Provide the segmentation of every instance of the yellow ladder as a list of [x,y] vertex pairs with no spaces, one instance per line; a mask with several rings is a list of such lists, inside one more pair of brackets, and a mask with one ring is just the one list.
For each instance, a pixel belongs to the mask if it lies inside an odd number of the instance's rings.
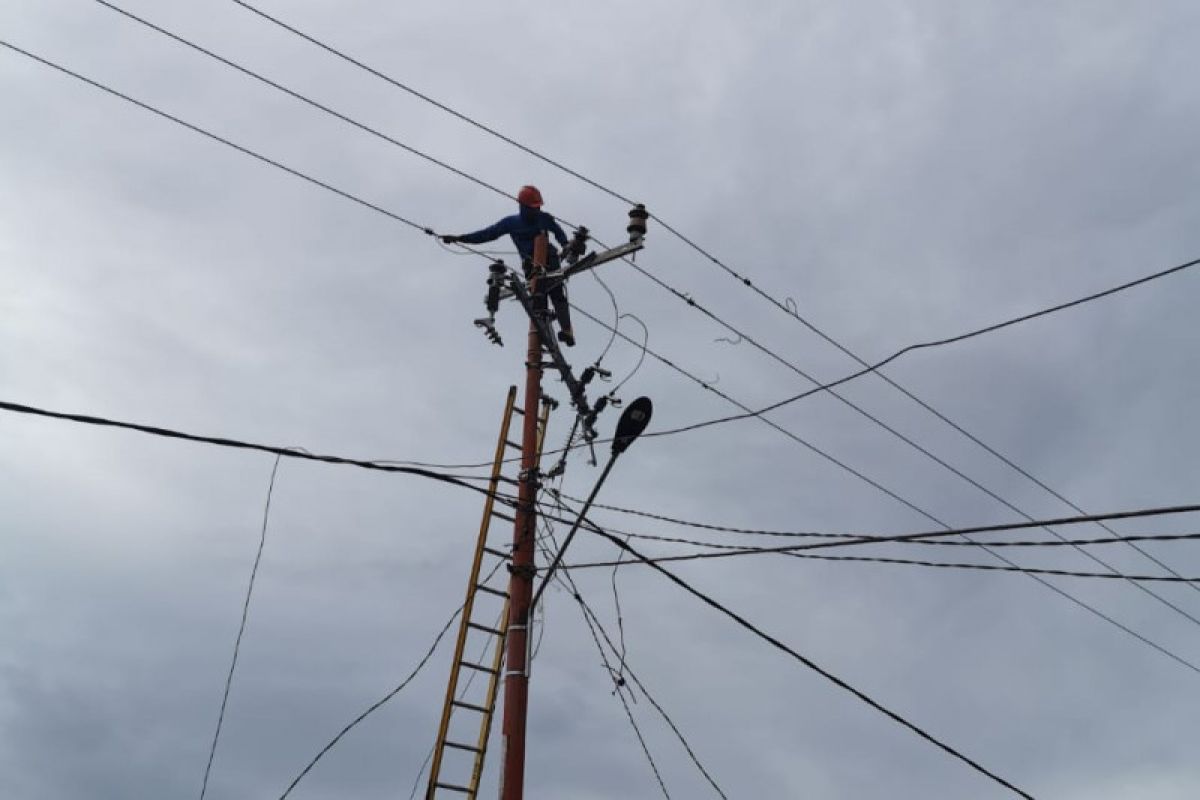
[[[512,523],[512,517],[496,511],[494,505],[502,469],[510,450],[520,454],[521,446],[508,437],[514,416],[525,413],[516,404],[517,387],[512,386],[508,392],[478,538],[471,567],[447,689],[430,771],[426,800],[434,800],[438,792],[453,793],[475,800],[479,787],[498,694],[508,622],[508,570],[502,568],[511,558],[511,539],[497,547],[488,542],[492,517]],[[538,423],[537,449],[539,462],[551,405],[543,401]],[[484,646],[478,662],[466,660],[465,654],[469,639]],[[466,783],[455,783],[443,779],[443,772],[465,772],[469,763],[470,773]],[[480,674],[487,677],[481,692],[469,693],[475,677]],[[500,560],[481,579],[485,555]],[[463,667],[474,673],[460,691],[459,680]],[[472,732],[476,733],[473,744],[451,739]],[[476,600],[491,597],[491,610],[477,606]],[[450,751],[466,754],[466,764],[462,758],[444,759]],[[477,733],[469,721],[472,717],[477,721]],[[466,726],[454,724],[465,717]]]

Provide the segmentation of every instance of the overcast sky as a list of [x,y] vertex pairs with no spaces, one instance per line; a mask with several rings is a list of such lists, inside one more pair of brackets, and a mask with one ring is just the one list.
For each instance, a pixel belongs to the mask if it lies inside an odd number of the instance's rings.
[[[1193,74],[1200,7],[1190,2],[710,2],[408,3],[261,0],[262,8],[642,203],[867,361],[1112,285],[1200,256],[1200,103]],[[524,321],[515,305],[500,309],[501,349],[470,325],[482,312],[485,262],[448,252],[420,233],[5,49],[0,61],[0,399],[352,457],[463,463],[490,458],[507,386],[522,379]],[[3,413],[0,442],[0,796],[22,800],[198,797],[263,513],[273,457]],[[821,665],[1038,798],[1178,800],[1200,796],[1200,675],[1024,575],[755,557],[682,564],[676,571]],[[461,600],[482,505],[478,495],[423,479],[284,459],[279,468],[263,558],[207,796],[272,799],[342,726],[408,675]],[[1200,376],[1195,308],[1200,276],[1185,272],[1097,303],[897,362],[886,374],[967,431],[1088,512],[1196,501]],[[997,798],[1013,796],[640,566],[619,572],[628,661],[730,798]],[[467,232],[512,212],[514,203],[234,72],[89,0],[7,0],[0,8],[0,37],[439,232]],[[637,442],[602,491],[607,503],[749,528],[897,533],[936,527],[929,519],[759,420]],[[611,242],[623,239],[627,206],[296,38],[229,1],[122,0],[123,7],[507,191],[535,182],[552,212]],[[573,600],[551,590],[531,685],[528,796],[570,799],[662,796]],[[827,394],[771,414],[779,427],[953,526],[1015,521],[1021,516]],[[412,685],[343,740],[294,791],[296,799],[407,797],[434,737],[451,656],[451,637]],[[812,384],[719,326],[622,263],[601,268],[623,312],[642,319],[653,350],[746,405],[763,406]],[[842,376],[858,364],[652,223],[640,265],[820,381]],[[1072,510],[875,376],[846,385],[843,396],[1028,515],[1059,516]],[[1125,582],[1056,578],[1051,583],[1184,660],[1200,665],[1200,625]],[[659,430],[736,412],[728,403],[649,358],[619,394],[652,397]],[[672,798],[716,796],[648,701],[631,706]],[[580,590],[614,636],[617,629],[609,571],[576,572]],[[595,518],[625,530],[727,543],[747,540],[602,512]],[[1145,546],[1182,575],[1200,576],[1200,549],[1188,542]],[[1046,550],[1010,554],[1022,565],[1096,571],[1081,553]],[[599,283],[573,281],[572,302],[611,324],[614,309]],[[608,343],[607,331],[580,318],[575,364],[591,363]],[[1162,572],[1127,546],[1093,548],[1119,570]],[[563,489],[583,496],[598,475],[580,452],[569,461]],[[1195,531],[1187,518],[1114,524],[1124,533]],[[1152,591],[1200,619],[1200,593],[1160,583]],[[618,340],[604,361],[621,378],[637,364],[638,349]],[[611,545],[581,533],[568,560],[611,558]],[[964,548],[916,548],[915,556],[992,563]],[[571,424],[564,406],[552,417],[549,442],[561,445]],[[488,761],[485,796],[494,796],[499,747]]]

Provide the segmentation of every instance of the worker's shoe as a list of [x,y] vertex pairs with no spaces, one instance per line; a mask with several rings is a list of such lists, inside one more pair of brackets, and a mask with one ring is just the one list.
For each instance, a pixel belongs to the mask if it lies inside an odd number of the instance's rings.
[[558,340],[562,342],[569,347],[575,347],[575,339],[572,331],[566,330],[560,330],[557,335]]

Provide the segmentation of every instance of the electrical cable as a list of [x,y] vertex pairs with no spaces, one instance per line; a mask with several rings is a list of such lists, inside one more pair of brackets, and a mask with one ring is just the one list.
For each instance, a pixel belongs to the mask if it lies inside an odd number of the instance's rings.
[[595,270],[589,270],[589,272],[596,282],[604,289],[610,300],[613,309],[614,319],[613,332],[598,358],[596,359],[595,364],[599,365],[607,355],[616,339],[616,335],[615,331],[619,328],[621,316],[620,310],[615,295],[606,282],[601,279]]
[[393,473],[410,474],[458,486],[485,495],[492,494],[504,504],[511,507],[516,502],[511,495],[491,492],[466,482],[470,480],[489,481],[489,477],[477,476],[447,475],[422,468],[347,458],[338,456],[314,454],[301,448],[272,446],[222,437],[216,437],[193,434],[171,429],[89,415],[61,412],[4,401],[0,401],[0,410],[74,422],[82,424],[130,430],[155,436],[223,447],[264,452],[284,457]]
[[675,584],[710,607],[731,619],[740,626],[777,649],[787,654],[808,668],[922,738],[936,747],[1007,789],[1028,800],[1033,800],[1032,796],[967,756],[947,743],[942,741],[896,712],[888,708],[774,637],[751,623],[743,617],[645,556],[617,537],[597,530],[598,534],[639,561],[646,564]]
[[[614,654],[617,658],[619,664],[615,679],[619,684],[623,684],[627,660],[627,650],[625,636],[624,621],[617,582],[620,564],[614,565],[610,578],[615,616],[618,630],[619,650],[614,649]],[[547,516],[545,508],[541,503],[537,504],[543,520],[551,519],[566,522],[565,518],[571,516],[571,512],[564,505],[560,495],[550,491],[548,487],[544,487],[553,499],[557,507],[555,516]],[[578,597],[578,591],[571,580],[571,588]]]
[[[778,432],[924,517],[948,530],[952,530],[952,526],[852,467],[810,443],[791,431],[765,417],[750,414]],[[1038,575],[1027,573],[1030,578],[1053,592],[1196,673],[1200,675],[1200,667],[1120,622],[1091,605]],[[647,348],[647,353],[653,358],[730,403],[748,412],[749,408],[726,393],[718,389],[662,356]],[[980,548],[1008,566],[1017,567],[1018,565],[1000,553],[980,544]],[[583,316],[603,327],[608,327],[603,321],[577,306],[572,306]],[[631,341],[625,333],[617,332],[620,338]],[[653,433],[643,433],[642,437],[653,436]]]
[[[622,656],[623,671],[660,715],[679,741],[693,763],[708,783],[721,798],[728,798],[710,773],[704,766],[695,752],[676,724],[663,708],[645,687],[631,668],[624,661]],[[562,576],[563,581],[580,607],[586,619],[590,618],[616,657],[617,649],[595,613],[583,598],[569,573],[565,571]]]
[[[1156,534],[1121,536],[1114,538],[1069,539],[1065,541],[1034,540],[1022,541],[987,541],[988,547],[1060,547],[1082,545],[1105,545],[1120,544],[1132,541],[1183,541],[1200,539],[1200,533],[1183,534]],[[717,550],[744,551],[756,550],[760,548],[736,544],[724,544],[692,539],[625,531],[605,525],[606,530],[623,537],[674,544],[684,544]],[[943,547],[979,547],[976,543],[967,541],[914,540],[904,544]],[[886,537],[874,535],[861,537],[848,534],[814,534],[821,537],[848,540],[847,544],[875,543],[877,539]]]
[[[661,774],[625,697],[623,693],[619,691],[614,692],[620,701],[629,722],[634,731],[643,752],[652,770],[660,789],[665,797],[670,800],[670,795]],[[591,621],[585,617],[593,639],[607,667],[606,657],[596,631],[592,627]]]
[[[841,403],[932,461],[936,464],[1026,520],[1034,520],[1033,516],[887,423],[832,389],[828,393]],[[631,260],[628,264],[642,275],[731,332],[791,371],[818,386],[821,382],[790,361],[776,353],[742,331],[721,319],[691,297],[675,289]],[[1131,579],[1127,582],[1135,588],[1199,627],[1200,619],[1170,600],[1146,586]],[[1114,575],[1120,574],[1116,568],[1093,553],[1076,546],[1076,550],[1085,557],[1107,569]],[[1068,541],[1054,530],[1047,528],[1047,532],[1064,542]]]
[[442,640],[462,611],[461,605],[451,616],[436,637],[428,650],[408,676],[398,685],[387,694],[369,707],[348,724],[324,746],[292,781],[280,796],[279,800],[284,800],[325,754],[337,744],[347,733],[371,714],[389,701],[409,684],[418,674],[431,658]]
[[[778,548],[759,548],[751,552],[794,551],[843,546],[847,544],[864,543],[874,544],[883,541],[902,541],[951,535],[960,536],[1003,563],[1024,572],[1031,579],[1140,642],[1200,676],[1199,666],[1064,590],[1037,574],[1021,569],[1019,565],[983,543],[972,539],[966,534],[983,531],[1004,530],[1032,527],[1041,527],[1046,524],[1064,524],[1102,520],[1200,511],[1200,505],[1175,507],[1068,518],[1031,523],[1015,523],[954,530],[939,521],[947,530],[891,537],[877,537],[854,541],[834,541]],[[666,557],[660,561],[689,560],[731,556],[730,552],[696,554],[690,558]],[[581,526],[607,537],[613,537],[584,516]],[[601,567],[613,566],[613,562],[597,562],[592,566]]]
[[[653,563],[675,562],[704,559],[711,557],[749,555],[769,553],[797,558],[841,562],[855,562],[985,571],[996,571],[1079,578],[1178,583],[1196,581],[1200,579],[1172,576],[1119,574],[1095,572],[1084,572],[1034,567],[941,562],[873,556],[839,556],[808,554],[767,549],[741,549],[728,552],[714,553],[710,552],[648,558]],[[576,564],[572,569],[605,568],[611,566],[614,570],[632,563],[619,558],[614,560]]]
[[563,165],[546,157],[534,150],[428,96],[401,82],[329,45],[266,13],[243,0],[231,0],[236,4],[283,29],[307,41],[333,55],[438,108],[465,122],[498,138],[530,155],[607,193],[629,205],[635,205],[634,201],[629,200]]
[[[706,530],[756,536],[850,540],[850,544],[878,542],[895,542],[894,538],[881,534],[866,534],[771,530],[725,526],[686,520],[671,516],[594,502],[594,508],[666,522],[682,526]],[[1182,534],[1118,534],[1117,537],[1057,540],[988,541],[988,547],[1056,547],[1082,545],[1106,545],[1130,542],[1191,540],[1200,539],[1200,533]],[[642,539],[723,548],[737,548],[737,545],[719,545],[701,541],[622,531],[618,531],[610,526],[604,526],[608,530]],[[915,540],[908,542],[914,544],[944,546],[969,547],[976,546],[969,542]],[[571,502],[582,503],[580,498],[550,489],[554,493]],[[1086,520],[1100,525],[1103,520],[1095,518],[1091,515],[1082,515]]]
[[201,135],[225,145],[253,158],[304,180],[429,235],[435,235],[432,230],[396,213],[337,188],[321,180],[308,175],[211,132],[80,74],[56,63],[0,39],[0,45],[60,72],[137,106],[142,109],[187,128]]
[[[0,45],[76,78],[165,118],[183,125],[207,137],[227,145],[259,160],[282,169],[294,175],[362,205],[382,213],[430,235],[435,235],[432,229],[421,226],[396,214],[275,161],[159,110],[90,79],[1,40]],[[733,402],[743,410],[757,416],[747,407],[733,400],[710,384],[695,377],[663,358],[648,350],[650,354],[696,381],[704,388],[708,389]],[[811,449],[816,449],[785,429],[759,416],[765,422],[791,438]],[[1031,576],[1054,591],[1086,608],[1090,607],[1056,587],[1036,577]],[[878,484],[870,482],[882,491],[915,510],[919,509]],[[867,480],[862,474],[835,460],[836,464]],[[587,316],[603,326],[605,324],[582,311]],[[1113,620],[1093,609],[1094,613],[1106,619]],[[1149,641],[1138,635],[1144,641]]]
[[[425,772],[429,766],[436,751],[437,745],[436,741],[419,769],[411,791],[409,800],[414,800]],[[478,671],[470,670],[464,685],[458,690],[457,698],[460,702],[465,698],[476,677],[480,674]],[[474,663],[483,663],[485,657],[491,643],[486,643]],[[499,629],[503,621],[503,612],[497,618],[494,628]],[[499,569],[494,567],[490,573],[484,580],[489,580]]]
[[[911,543],[921,540],[973,534],[1026,529],[1053,525],[1057,526],[1083,524],[1101,521],[1176,515],[1200,512],[1200,504],[1192,504],[1121,511],[1097,515],[1085,515],[1027,522],[997,524],[893,535],[875,535],[846,540],[824,541],[800,545],[789,545],[773,547],[744,548],[745,553],[795,552],[858,545],[894,543]],[[732,554],[724,551],[719,553],[693,554],[686,559],[726,557]],[[581,526],[598,533],[605,529],[585,517]],[[1192,539],[1195,534],[1158,535],[1153,538]],[[613,562],[602,562],[594,566],[611,566]],[[681,557],[666,557],[670,560],[680,560]]]
[[[625,696],[621,689],[625,686],[624,681],[610,663],[598,636],[590,620],[584,617],[598,652],[602,663],[614,683],[615,689],[613,693],[617,696],[660,788],[665,797],[670,800],[670,796],[660,772]],[[556,552],[561,552],[552,528],[543,516],[539,520],[547,529],[547,537],[554,546],[554,552],[550,552],[543,547],[543,554],[548,558],[553,558]],[[559,576],[559,582],[564,580]]]
[[641,368],[644,362],[648,346],[649,332],[648,327],[641,318],[634,314],[629,313],[619,315],[619,319],[629,318],[634,320],[642,328],[644,336],[643,341],[640,346],[640,352],[638,360],[633,369],[611,390],[610,394],[614,394],[628,382]]
[[[685,235],[658,215],[652,214],[653,218],[667,231],[722,270],[866,368],[865,372],[874,372],[884,365],[913,350],[952,343],[1112,294],[1200,263],[1200,259],[1090,296],[959,336],[910,346],[869,367],[865,361],[800,315],[794,301],[787,297],[782,303],[760,288],[748,277],[739,273]],[[295,28],[241,0],[234,0],[238,5],[425,102],[483,131],[628,205],[633,205],[634,201],[605,185],[470,117],[394,78]],[[878,373],[879,377],[976,444],[1079,513],[1086,513],[1081,508],[933,407],[882,373]],[[1169,566],[1135,545],[1130,545],[1145,557],[1167,570],[1173,572]],[[684,296],[663,283],[665,289]],[[830,389],[831,384],[817,389]],[[745,335],[738,332],[740,342]],[[654,277],[639,269],[648,277]]]
[[264,549],[272,497],[281,456],[276,455],[270,476],[264,509],[259,542],[250,575],[241,615],[241,619],[236,637],[229,669],[225,683],[217,722],[204,773],[200,795],[201,800],[205,797],[212,767],[221,731],[242,642],[248,619],[249,608],[258,570]]

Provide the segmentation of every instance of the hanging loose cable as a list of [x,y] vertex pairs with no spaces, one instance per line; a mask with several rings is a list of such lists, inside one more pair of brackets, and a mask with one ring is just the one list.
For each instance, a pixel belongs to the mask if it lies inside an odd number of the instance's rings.
[[[614,694],[618,697],[626,716],[653,773],[657,783],[664,797],[670,800],[670,795],[661,774],[629,705],[623,690],[627,688],[624,681],[610,662],[591,620],[585,616],[585,621],[600,656],[601,662],[614,685]],[[556,580],[577,597],[578,592],[573,583],[567,584],[560,574]],[[556,553],[559,548],[551,526],[546,522],[548,529],[548,537],[554,545]],[[546,552],[547,557],[553,557],[554,553]]]
[[[385,695],[366,709],[344,727],[321,749],[292,781],[280,796],[279,800],[284,800],[321,759],[327,753],[351,730],[369,716],[387,703],[414,680],[432,657],[446,634],[462,612],[464,606],[460,605],[448,619],[425,654],[404,680]],[[489,574],[482,579],[480,583],[486,583],[495,573],[504,562],[499,561]]]
[[613,307],[614,321],[613,327],[609,339],[595,363],[600,364],[607,355],[617,337],[617,331],[620,325],[621,313],[614,293],[604,280],[602,280],[594,269],[589,271],[592,276],[595,280],[604,290],[607,294]]
[[205,797],[215,755],[222,728],[233,679],[247,622],[252,595],[265,544],[270,512],[271,501],[281,457],[277,453],[272,467],[266,497],[259,541],[248,584],[241,615],[241,619],[236,637],[229,669],[225,683],[217,722],[204,773],[200,795],[201,800]]
[[[676,724],[657,700],[653,697],[630,667],[622,661],[623,671],[647,700],[652,705],[675,735],[693,763],[719,797],[728,798],[709,772],[704,766],[695,752]],[[617,655],[617,649],[595,613],[583,598],[569,572],[565,572],[563,577],[575,600],[586,618],[590,618],[615,656]]]
[[629,318],[635,321],[643,330],[643,340],[640,346],[640,352],[638,360],[633,369],[612,389],[610,394],[614,394],[638,372],[641,368],[644,362],[648,349],[649,330],[645,323],[637,316],[631,313],[619,314],[619,319]]
[[1034,800],[1032,796],[953,747],[877,701],[756,626],[743,617],[696,588],[665,568],[652,562],[624,541],[604,531],[601,536],[639,561],[647,564],[677,586],[728,618],[760,639],[793,658],[801,664],[909,730],[944,752],[1014,793],[1029,800]]
[[[331,191],[355,202],[403,222],[429,235],[434,233],[430,228],[421,226],[394,213],[349,194],[330,185],[233,143],[228,140],[210,133],[200,128],[150,106],[49,61],[1,40],[0,44],[14,51],[90,84],[105,91],[135,104],[158,115],[176,122],[192,130],[236,149],[259,160],[282,169],[294,175]],[[784,429],[761,416],[762,411],[755,412],[748,407],[734,400],[722,392],[713,388],[711,384],[695,378],[667,360],[650,351],[652,356],[699,382],[702,387],[714,392],[735,404],[750,416],[755,416],[762,420],[786,435],[811,449],[817,450],[810,445]],[[1045,582],[1035,576],[1031,576],[1053,591],[1081,606],[1091,611],[1098,616],[1116,624],[1110,618],[1051,584]],[[917,511],[915,506],[899,497],[893,492],[886,490],[874,481],[868,481],[873,485]],[[1200,262],[1198,260],[1174,269],[1139,281],[1143,282],[1193,265]],[[850,468],[834,459],[834,463],[845,469]],[[694,427],[701,427],[708,424],[716,424],[716,421],[711,421]],[[1135,634],[1140,639],[1145,642],[1150,643],[1145,637]],[[1139,282],[1135,282],[1119,288],[1127,288]],[[1156,649],[1166,652],[1164,648],[1155,645]],[[850,470],[854,474],[863,477],[861,473]],[[1036,315],[1028,315],[1021,320],[1031,318]],[[992,326],[989,330],[997,330],[999,326]],[[828,454],[817,452],[832,460]],[[671,433],[681,432],[681,429],[677,429]],[[1094,299],[1101,295],[1095,295],[1089,299]],[[657,435],[664,435],[668,432],[661,432]],[[1129,630],[1119,625],[1124,630]],[[728,421],[727,418],[720,421]],[[1064,305],[1057,308],[1067,307]]]

